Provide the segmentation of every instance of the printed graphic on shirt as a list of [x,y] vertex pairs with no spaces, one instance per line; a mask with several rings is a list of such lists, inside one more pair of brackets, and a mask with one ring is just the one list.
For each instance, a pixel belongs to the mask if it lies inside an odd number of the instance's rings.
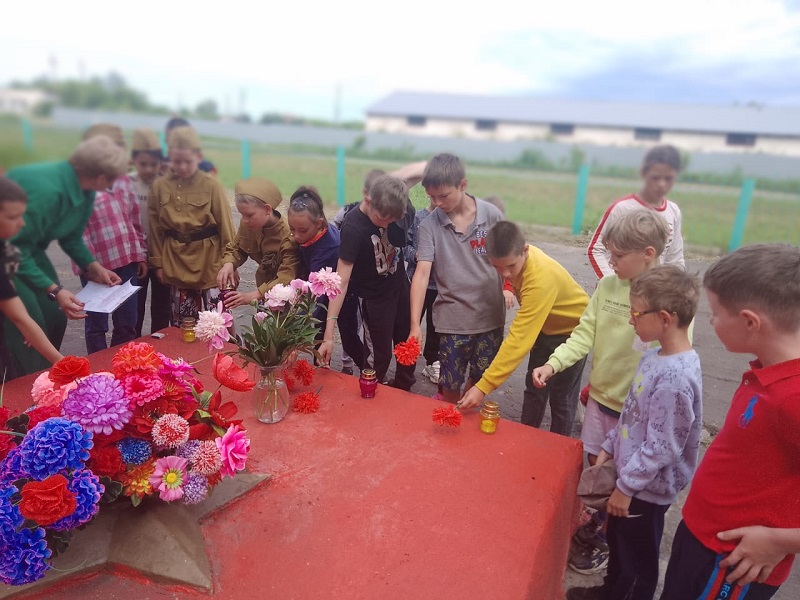
[[374,253],[376,270],[379,275],[387,276],[394,273],[397,269],[398,255],[397,249],[389,242],[386,229],[380,228],[381,233],[380,237],[374,234],[371,237]]
[[261,266],[268,275],[272,278],[276,275],[280,264],[280,258],[277,252],[266,252],[263,257],[260,263]]
[[488,230],[476,230],[475,235],[475,239],[470,241],[470,245],[474,252],[479,255],[483,255],[486,254],[486,250],[485,246]]
[[740,416],[738,422],[739,427],[743,429],[747,427],[753,419],[754,415],[754,410],[758,399],[757,395],[750,399],[747,407],[744,412]]

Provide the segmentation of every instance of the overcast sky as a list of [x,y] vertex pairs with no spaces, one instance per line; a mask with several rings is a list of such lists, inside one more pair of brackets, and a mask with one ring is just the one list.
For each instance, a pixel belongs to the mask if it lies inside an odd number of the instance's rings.
[[212,98],[227,112],[246,111],[256,118],[265,112],[282,112],[333,119],[338,99],[342,119],[362,119],[368,106],[394,90],[512,95],[534,95],[570,98],[725,104],[752,102],[800,106],[800,0],[605,0],[444,2],[432,0],[401,0],[395,3],[353,0],[176,2],[167,0],[114,3],[86,0],[76,3],[47,0],[15,0],[3,7],[4,32],[0,40],[0,84],[52,73],[61,78],[117,72],[152,101],[177,108]]

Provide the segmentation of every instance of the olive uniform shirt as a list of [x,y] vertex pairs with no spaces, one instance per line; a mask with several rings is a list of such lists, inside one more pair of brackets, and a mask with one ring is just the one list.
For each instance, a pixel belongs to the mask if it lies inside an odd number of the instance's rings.
[[279,213],[274,211],[279,220],[273,225],[254,230],[241,223],[234,241],[227,246],[222,260],[223,264],[230,263],[237,269],[245,263],[249,257],[259,264],[256,273],[256,283],[260,292],[264,294],[276,284],[289,284],[296,276],[299,265],[299,256],[296,243],[290,235],[289,227]]
[[[222,257],[226,245],[232,242],[234,236],[231,209],[226,191],[218,179],[198,169],[189,179],[179,179],[172,173],[156,179],[151,188],[148,199],[149,233],[148,242],[149,266],[154,269],[162,268],[165,283],[184,289],[203,290],[216,287],[216,276],[222,265]],[[180,241],[170,236],[171,231],[179,236],[198,235],[215,227],[219,230],[216,234],[194,241]]]

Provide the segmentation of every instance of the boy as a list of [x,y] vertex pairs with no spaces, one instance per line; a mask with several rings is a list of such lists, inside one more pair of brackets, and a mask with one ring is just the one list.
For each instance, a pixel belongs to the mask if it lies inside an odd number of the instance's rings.
[[661,599],[720,598],[770,599],[790,574],[794,554],[800,552],[800,512],[797,504],[800,476],[796,461],[800,451],[800,275],[800,248],[777,244],[748,245],[725,256],[709,268],[704,277],[714,331],[729,352],[755,354],[732,401],[722,429],[708,449],[694,479],[683,512],[683,519],[676,532]]
[[[347,214],[342,225],[339,258],[337,270],[342,280],[342,292],[330,302],[323,341],[319,351],[325,364],[329,363],[333,348],[334,326],[348,291],[355,292],[362,301],[365,326],[369,332],[373,347],[374,365],[378,381],[384,382],[392,357],[393,345],[409,338],[409,287],[400,250],[405,241],[405,233],[413,220],[414,208],[409,199],[406,185],[401,179],[384,174],[375,181],[361,204]],[[406,366],[398,363],[393,386],[408,391],[415,382],[415,365]],[[404,240],[391,240],[389,228],[390,224],[401,221],[398,232]]]
[[[83,235],[84,242],[89,250],[105,267],[115,272],[123,282],[129,280],[135,285],[147,276],[147,251],[140,210],[130,179],[124,175],[115,180],[110,189],[96,193],[94,207]],[[136,328],[138,317],[138,297],[132,296],[112,313],[113,329],[111,339],[111,346],[127,343],[137,337]],[[107,313],[88,312],[84,324],[87,354],[97,352],[108,347],[107,333],[109,328]],[[113,125],[99,124],[87,130],[83,139],[88,139],[96,135],[107,135],[122,149],[126,148],[121,128]],[[74,262],[73,271],[80,276],[81,284],[85,286],[88,280]]]
[[577,325],[589,301],[588,295],[561,265],[537,248],[526,244],[522,232],[517,225],[508,221],[500,221],[491,228],[486,238],[486,250],[491,263],[501,277],[510,282],[519,300],[520,307],[495,358],[476,385],[467,391],[459,404],[460,408],[471,408],[479,405],[485,396],[501,385],[517,369],[525,354],[529,354],[521,422],[534,427],[540,427],[549,398],[552,417],[551,432],[571,436],[585,356],[554,376],[545,388],[534,388],[531,378],[532,369],[545,361],[557,347],[565,341]]
[[493,206],[468,194],[464,163],[453,154],[439,154],[431,159],[425,167],[421,183],[431,201],[437,208],[420,225],[416,268],[411,287],[411,335],[422,341],[420,322],[426,292],[434,263],[438,263],[435,273],[438,295],[433,306],[433,321],[440,338],[440,383],[444,400],[454,404],[461,400],[461,388],[469,367],[469,377],[473,381],[480,379],[499,349],[502,342],[505,320],[505,309],[501,279],[486,257],[485,240],[489,227],[502,219],[502,214]]
[[[171,131],[179,127],[192,127],[189,121],[181,117],[172,117],[167,123],[165,127],[165,136],[168,141]],[[217,174],[217,169],[214,164],[201,155],[200,160],[198,163],[198,169],[206,173],[216,176]]]
[[608,571],[602,586],[570,589],[567,594],[568,600],[610,600],[620,598],[651,600],[658,584],[659,551],[664,525],[664,515],[679,493],[689,482],[697,465],[702,425],[702,378],[698,354],[692,349],[688,328],[696,312],[699,298],[699,282],[676,265],[654,267],[631,282],[630,297],[630,322],[642,342],[659,342],[660,347],[647,350],[643,356],[626,399],[620,419],[603,444],[596,465],[614,459],[617,476],[616,487],[606,506],[609,514],[607,536],[610,553]]
[[[664,220],[653,211],[641,209],[625,213],[613,221],[606,230],[604,243],[610,252],[612,269],[616,272],[601,279],[578,325],[565,342],[555,349],[546,364],[533,370],[532,381],[535,386],[543,387],[553,374],[566,368],[593,352],[593,359],[589,377],[589,399],[580,436],[590,464],[594,463],[608,434],[616,425],[642,353],[646,347],[637,337],[629,322],[630,301],[629,296],[631,281],[656,265],[668,238],[668,229]],[[604,541],[595,535],[603,522],[601,517],[578,531],[568,565],[575,571],[586,574],[603,571],[608,559],[608,548]]]
[[273,182],[262,178],[251,178],[237,182],[235,188],[235,204],[242,218],[235,239],[226,246],[222,259],[223,266],[217,275],[217,284],[220,289],[231,289],[238,285],[237,269],[251,258],[259,264],[256,274],[256,289],[251,292],[232,291],[225,295],[225,308],[234,308],[262,298],[276,284],[288,285],[296,276],[299,262],[297,246],[281,213],[276,210],[283,200],[281,193]]
[[[158,138],[151,129],[137,129],[133,131],[132,144],[132,161],[136,172],[120,177],[119,182],[130,182],[130,189],[139,206],[142,231],[146,242],[149,232],[147,201],[151,186],[160,173],[165,159]],[[146,276],[138,278],[141,289],[137,294],[138,316],[136,326],[136,337],[141,337],[146,307],[148,287],[151,295],[150,308],[150,331],[154,332],[169,326],[170,320],[170,289],[158,281],[153,272],[149,271]]]
[[[16,292],[12,280],[19,266],[20,252],[12,245],[6,241],[15,236],[24,226],[24,214],[27,207],[27,195],[19,185],[7,178],[0,176],[0,313],[19,330],[28,344],[50,363],[58,362],[63,357],[48,339],[41,327],[32,319]],[[3,319],[0,319],[0,381],[8,381],[20,375],[17,371],[6,347],[3,334]]]
[[222,265],[222,252],[234,237],[231,210],[226,191],[216,178],[197,169],[202,156],[199,137],[191,127],[178,127],[171,131],[168,143],[171,173],[155,180],[148,196],[148,215],[149,221],[148,254],[150,266],[161,283],[171,286],[171,320],[173,325],[180,326],[182,318],[191,317],[196,319],[200,310],[211,309],[211,291],[216,285],[216,277]]

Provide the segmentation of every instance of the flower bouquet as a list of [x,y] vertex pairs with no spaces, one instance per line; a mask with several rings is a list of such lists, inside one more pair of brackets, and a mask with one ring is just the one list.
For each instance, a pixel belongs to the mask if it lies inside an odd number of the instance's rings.
[[300,352],[305,352],[317,357],[315,339],[319,331],[320,320],[314,315],[323,305],[319,300],[322,295],[332,300],[341,292],[341,277],[328,267],[310,274],[308,281],[296,279],[287,285],[279,284],[270,289],[262,300],[252,303],[255,310],[250,327],[244,327],[241,334],[231,337],[227,328],[230,324],[226,319],[220,305],[216,310],[200,312],[195,332],[197,338],[208,343],[210,351],[221,350],[229,340],[238,348],[225,354],[239,356],[245,365],[252,363],[261,370],[261,378],[254,389],[253,408],[258,421],[272,424],[282,419],[288,411],[289,401],[288,390],[282,376],[287,364]]
[[[67,548],[69,530],[88,522],[98,510],[98,501],[110,502],[126,496],[135,507],[147,497],[193,504],[201,502],[224,477],[231,477],[245,467],[250,442],[239,420],[232,419],[237,411],[235,404],[222,401],[221,392],[206,392],[192,374],[193,367],[181,359],[173,360],[159,353],[149,344],[130,342],[114,355],[111,372],[92,373],[87,358],[66,357],[36,379],[32,389],[33,406],[21,415],[9,419],[8,410],[0,407],[0,484],[0,581],[14,585],[32,582],[43,576],[53,555]],[[215,366],[215,376],[222,383],[237,381],[236,374]]]

